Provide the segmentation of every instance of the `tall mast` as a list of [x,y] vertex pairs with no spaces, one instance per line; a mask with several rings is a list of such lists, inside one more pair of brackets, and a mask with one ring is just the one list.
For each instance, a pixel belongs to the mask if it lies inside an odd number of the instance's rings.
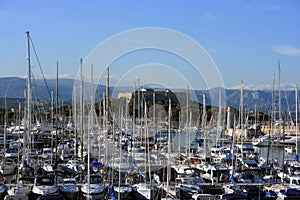
[[156,115],[156,110],[155,112],[156,108],[155,103],[156,103],[155,98],[155,92],[154,90],[152,95],[154,96],[152,96],[153,100],[152,99],[153,107],[153,121],[154,129],[155,133],[157,133],[156,118],[155,113]]
[[81,109],[80,117],[81,123],[80,121],[81,125],[81,136],[80,140],[81,152],[80,151],[81,155],[81,161],[84,161],[83,154],[83,140],[84,124],[83,126],[84,120],[84,116],[83,118],[84,112],[84,84],[82,68],[82,59],[80,59],[80,63],[81,77],[81,82],[80,86],[81,92],[80,90],[81,94],[80,100],[81,98],[80,105],[80,111]]
[[203,102],[202,105],[202,133],[206,135],[203,136],[205,136],[204,145],[205,155],[207,155],[207,148],[206,133],[206,121],[207,117],[206,108],[206,96],[204,92],[202,95]]
[[267,156],[267,164],[269,164],[269,160],[270,148],[271,141],[270,137],[271,138],[270,134],[273,133],[273,128],[275,116],[275,93],[274,95],[275,89],[275,74],[273,78],[272,91],[272,107],[271,105],[272,109],[271,114],[270,124],[269,139],[268,143]]
[[[140,83],[138,78],[137,88],[138,94],[137,100],[138,108],[138,115],[137,117],[138,119],[136,123],[139,125],[137,126],[141,126],[141,112],[140,97]],[[142,136],[141,135],[140,128],[138,128],[137,131],[138,137]]]
[[[53,123],[54,115],[54,103],[53,103],[54,101],[53,96],[54,98],[53,89],[51,92],[51,147],[53,147],[53,142],[52,131],[54,127],[54,121]],[[53,154],[51,154],[51,163],[53,160]]]
[[[25,134],[24,142],[25,146],[25,149],[28,150],[30,142],[29,141],[31,133],[30,134],[31,130],[31,72],[30,55],[30,38],[29,31],[26,32],[27,38],[27,62],[28,68],[27,91],[27,122],[28,122],[27,126],[28,130],[27,135]],[[28,159],[28,154],[25,154],[27,159]],[[27,145],[27,149],[26,147]]]
[[93,89],[94,91],[93,84],[94,86],[93,77],[93,63],[91,66],[91,82],[90,91],[91,89],[90,94],[90,115],[91,113],[90,121],[90,125],[91,131],[93,130],[94,120],[94,102]]
[[[55,146],[57,149],[58,142],[58,62],[57,60],[56,71],[56,109],[55,107],[56,111],[56,120],[55,118],[56,122],[55,141]],[[57,161],[57,150],[55,152],[55,158]]]
[[168,146],[168,151],[167,168],[167,192],[169,192],[169,187],[171,175],[170,163],[171,149],[172,142],[171,137],[171,101],[170,94],[171,96],[170,92],[172,91],[167,91],[168,97],[168,144],[167,142]]
[[[106,87],[105,104],[104,103],[105,110],[104,108],[105,112],[105,121],[104,119],[105,123],[105,127],[106,133],[107,135],[109,131],[108,130],[108,122],[110,121],[109,118],[110,114],[109,116],[109,66],[107,69],[107,74]],[[105,144],[106,148],[105,149],[105,164],[107,163],[108,151],[107,144]],[[105,141],[107,142],[106,138]]]
[[279,121],[280,135],[282,132],[280,131],[282,131],[281,127],[282,123],[282,119],[281,106],[281,89],[280,74],[281,74],[280,61],[278,61],[278,73],[279,71],[278,76],[279,80],[278,81],[278,92],[279,94],[278,105],[279,103],[278,107],[279,105],[278,109],[280,110],[278,110],[279,114]]
[[243,94],[244,84],[242,79],[241,83],[240,94],[240,128],[243,128],[244,127],[244,123],[243,118],[244,118],[244,114],[243,110],[244,112],[243,99]]
[[222,92],[220,87],[219,94],[219,103],[218,107],[219,105],[218,112],[217,127],[217,134],[216,143],[216,147],[217,147],[219,138],[221,138],[221,133],[222,129],[221,125],[222,121],[221,122],[222,110]]
[[73,94],[73,116],[74,124],[75,140],[74,152],[74,156],[75,158],[78,154],[77,153],[77,140],[78,134],[77,136],[78,131],[77,114],[77,95],[76,91],[77,89],[77,85],[75,89],[74,87]]
[[110,85],[109,80],[109,66],[107,69],[107,77],[106,92],[106,124],[110,121],[109,116],[110,116],[109,113],[109,108],[110,110],[109,105],[109,98],[110,100],[109,94],[110,90],[109,92],[109,83]]
[[188,158],[189,154],[188,150],[189,144],[189,140],[188,142],[189,136],[189,86],[187,86],[186,95],[186,155]]
[[204,131],[205,130],[206,122],[206,96],[204,92],[202,95],[202,102],[203,100],[202,107],[202,130]]
[[[132,95],[133,100],[132,98],[133,105],[132,110],[133,108],[132,113],[132,134],[131,138],[134,138],[135,130],[135,118],[136,112],[135,114],[136,107],[135,109],[136,105],[136,85],[134,82],[133,97]],[[134,155],[132,150],[133,146],[132,140],[130,140],[130,149],[131,149],[130,153],[130,157],[133,158]]]
[[87,181],[88,195],[90,192],[90,133],[92,133],[93,129],[93,65],[91,65],[91,77],[90,100],[90,115],[89,119],[90,119],[89,129],[87,133],[88,135],[87,149],[88,153],[88,158],[87,171],[88,177]]
[[5,91],[4,106],[5,107],[4,112],[4,134],[3,132],[4,136],[3,140],[4,146],[3,151],[5,155],[6,149],[6,132],[7,128],[6,130],[7,116],[7,91]]
[[298,86],[296,83],[295,92],[295,102],[296,110],[295,108],[296,112],[295,114],[296,116],[296,121],[295,119],[296,125],[296,154],[298,157],[298,137],[297,139],[298,135]]

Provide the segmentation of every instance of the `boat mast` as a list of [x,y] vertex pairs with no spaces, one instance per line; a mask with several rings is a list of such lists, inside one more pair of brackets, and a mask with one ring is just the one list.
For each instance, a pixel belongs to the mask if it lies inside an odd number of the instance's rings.
[[138,114],[137,118],[138,116],[137,125],[140,127],[136,129],[138,130],[137,131],[138,137],[141,137],[141,127],[140,129],[141,125],[141,112],[140,97],[140,82],[138,78],[137,88],[139,89],[137,89],[138,93],[138,100],[137,98],[138,103],[137,101],[138,107]]
[[91,65],[91,77],[90,100],[90,115],[89,119],[90,119],[88,134],[87,148],[88,154],[87,172],[88,177],[87,179],[87,182],[88,194],[90,194],[90,134],[91,134],[93,130],[92,125],[93,127],[93,101],[93,82],[93,65]]
[[[110,77],[109,70],[109,66],[107,69],[107,75],[106,86],[106,90],[105,107],[105,128],[107,135],[108,133],[108,125],[110,121],[110,113],[109,115],[110,109],[110,105],[109,100],[110,102],[109,92],[110,94],[109,89],[110,89],[109,86],[109,75]],[[105,150],[105,164],[107,164],[108,151],[107,144],[106,142],[105,147],[106,147]],[[107,142],[107,139],[104,140]]]
[[[58,62],[57,60],[56,71],[56,109],[55,107],[56,111],[56,124],[55,139],[55,145],[56,149],[55,154],[55,159],[57,162],[57,153],[58,137]],[[52,164],[52,161],[51,162]]]
[[77,118],[77,97],[76,93],[77,87],[75,88],[74,86],[73,94],[74,98],[73,96],[73,116],[74,124],[75,140],[74,155],[75,159],[78,154],[77,153],[77,136],[78,138],[77,133],[78,133]]
[[202,129],[203,131],[205,130],[206,122],[206,114],[207,116],[206,109],[206,96],[204,92],[202,95],[202,102],[203,100],[202,107],[202,123],[201,127],[202,125]]
[[[120,127],[121,133],[119,137],[120,137],[121,140],[123,128],[123,116],[124,118],[123,109],[123,105],[121,108],[121,112],[120,117],[121,115]],[[127,116],[126,112],[127,114],[127,99],[126,97],[125,105],[125,133],[127,133],[127,118],[126,116]],[[121,164],[119,164],[119,175],[118,186],[120,189],[121,185]],[[122,152],[122,145],[118,145],[120,146],[119,151],[119,156],[121,162]],[[120,199],[121,192],[118,192],[118,199]]]
[[[54,103],[53,94],[54,96],[53,91],[52,89],[51,94],[51,147],[53,147],[53,136],[52,132],[54,127],[54,121],[53,123],[54,115],[54,106],[53,101]],[[52,165],[53,158],[53,154],[51,154],[51,163]]]
[[221,138],[222,127],[221,125],[222,121],[221,123],[222,118],[221,120],[222,114],[222,98],[221,89],[220,87],[219,94],[219,104],[218,113],[217,126],[217,130],[216,143],[216,147],[218,147],[218,142],[219,138]]
[[243,117],[244,119],[244,114],[243,110],[244,112],[243,103],[243,95],[244,83],[242,79],[241,83],[240,94],[240,127],[241,129],[244,128],[244,124]]
[[107,82],[106,86],[107,84],[106,89],[106,121],[107,119],[106,123],[110,122],[110,117],[109,113],[110,109],[110,105],[109,100],[110,102],[109,98],[110,99],[109,95],[110,91],[108,90],[110,90],[109,85],[110,84],[109,81],[109,74],[110,76],[109,71],[109,66],[107,69]]
[[145,120],[144,124],[146,133],[146,146],[148,154],[147,153],[148,158],[146,160],[148,159],[148,165],[149,181],[150,185],[152,182],[151,175],[151,171],[150,154],[150,149],[149,144],[150,146],[149,136],[148,121],[147,104],[146,98],[146,94],[145,93],[144,102],[144,116],[145,114],[144,118]]
[[[298,158],[298,137],[297,139],[298,135],[298,86],[296,83],[295,92],[295,103],[296,109],[295,109],[296,111],[295,116],[296,114],[295,118],[296,116],[295,124],[296,122],[296,154]],[[298,162],[298,159],[297,160]]]
[[84,161],[83,154],[83,139],[84,133],[83,135],[84,129],[84,116],[83,118],[84,112],[84,84],[82,68],[82,59],[80,59],[80,63],[81,77],[81,81],[80,79],[81,83],[80,86],[81,91],[79,92],[81,92],[80,101],[81,99],[80,104],[80,108],[81,114],[80,112],[80,117],[81,123],[80,121],[81,129],[81,136],[80,140],[81,152],[80,151],[81,155],[81,159],[82,163]]
[[282,124],[282,120],[281,105],[281,89],[280,74],[281,74],[280,61],[278,61],[278,73],[279,71],[278,76],[279,80],[278,81],[278,92],[279,94],[278,105],[279,103],[278,107],[279,105],[278,109],[280,110],[278,110],[279,114],[279,121],[280,135],[282,134],[282,126],[281,128]]
[[131,148],[130,155],[131,160],[134,156],[133,147],[133,140],[135,132],[135,120],[136,112],[135,114],[136,107],[135,109],[136,105],[136,85],[134,82],[134,87],[133,91],[134,90],[132,98],[132,105],[133,103],[132,110],[133,108],[132,113],[132,133],[130,143],[130,150]]
[[7,115],[7,91],[5,91],[5,95],[4,102],[5,106],[4,104],[5,107],[4,112],[4,134],[3,132],[4,136],[3,141],[4,145],[3,152],[4,156],[4,160],[5,160],[6,146],[6,131]]
[[[26,32],[27,38],[27,62],[28,68],[27,91],[27,126],[28,130],[27,134],[24,134],[25,153],[27,150],[28,151],[29,146],[30,142],[30,138],[29,138],[31,134],[30,131],[31,133],[31,72],[30,55],[30,38],[29,31]],[[28,152],[24,154],[26,155],[26,160],[28,160]]]
[[188,142],[189,136],[189,88],[187,85],[186,96],[186,155],[188,159],[189,154],[188,150],[189,140]]
[[207,116],[206,107],[206,96],[204,92],[202,95],[202,102],[203,100],[202,109],[202,126],[201,124],[202,128],[202,135],[204,135],[204,147],[205,155],[207,155],[208,145],[207,147],[207,142],[206,127]]
[[[271,113],[270,126],[269,137],[268,141],[267,158],[267,164],[269,164],[269,156],[270,152],[271,138],[271,134],[270,136],[271,132],[273,135],[273,128],[275,116],[275,98],[274,100],[275,94],[274,95],[275,89],[275,74],[273,78],[272,95],[272,105],[271,109],[272,107]],[[272,160],[273,158],[273,153],[272,155]]]
[[171,175],[170,163],[171,151],[171,147],[172,143],[171,138],[171,104],[170,91],[167,91],[168,97],[168,138],[167,136],[168,140],[168,151],[167,168],[167,193],[169,193],[169,187]]

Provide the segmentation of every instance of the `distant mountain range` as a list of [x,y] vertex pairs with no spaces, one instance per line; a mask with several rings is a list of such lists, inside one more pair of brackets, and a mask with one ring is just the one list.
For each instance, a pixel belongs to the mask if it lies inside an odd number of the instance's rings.
[[[18,102],[23,102],[26,93],[27,83],[26,79],[15,77],[0,77],[0,107],[4,107],[4,103],[5,91],[7,91],[8,105],[9,108],[13,107],[18,108]],[[270,111],[272,107],[272,90],[259,90],[255,91],[251,90],[243,90],[243,103],[244,109],[249,110],[253,110],[256,104],[257,109],[265,113]],[[50,102],[51,98],[51,92],[53,91],[55,97],[56,92],[56,79],[50,79],[44,80],[42,79],[32,80],[32,94],[34,99],[42,99]],[[59,99],[67,103],[71,103],[73,93],[74,79],[59,79],[58,83]],[[281,106],[283,110],[289,110],[294,113],[295,109],[295,91],[281,91]],[[238,109],[240,105],[240,89],[225,89],[226,97],[226,106],[232,106]],[[202,96],[204,92],[206,95],[206,104],[210,106],[210,94],[218,94],[219,89],[215,89],[208,91],[197,90],[193,91],[195,95],[191,100],[202,103]],[[132,87],[119,87],[117,88],[111,87],[110,91],[112,98],[116,98],[120,92],[132,92]],[[97,87],[96,94],[99,98],[105,93],[105,85],[98,85]],[[278,107],[279,97],[279,91],[274,91],[274,102],[276,107]],[[179,90],[176,92],[185,92],[185,90]]]

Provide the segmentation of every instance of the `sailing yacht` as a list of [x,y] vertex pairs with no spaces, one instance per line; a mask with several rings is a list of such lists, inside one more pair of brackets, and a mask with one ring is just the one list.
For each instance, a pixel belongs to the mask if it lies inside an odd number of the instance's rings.
[[112,187],[114,194],[114,196],[119,199],[127,199],[131,197],[132,189],[133,188],[129,185],[125,183],[117,182],[116,181],[113,185],[113,189]]
[[20,184],[19,183],[15,186],[13,186],[8,189],[7,190],[7,196],[6,194],[5,199],[14,199],[23,200],[27,200],[30,193],[30,188],[31,186]]
[[142,200],[146,200],[155,199],[158,193],[158,189],[153,186],[153,185],[146,183],[137,183],[132,186],[133,190],[133,196],[137,199]]
[[262,136],[257,138],[255,138],[252,140],[252,144],[255,146],[261,147],[265,147],[269,146],[269,144],[274,140],[270,140],[270,136],[266,135]]
[[17,165],[16,166],[16,162],[13,159],[9,158],[3,158],[1,162],[0,163],[0,171],[4,176],[9,175],[14,173]]
[[32,188],[32,192],[34,196],[38,197],[42,195],[53,194],[58,192],[58,187],[55,180],[55,176],[53,175],[40,175],[35,178],[34,184]]
[[[0,162],[0,171],[3,176],[13,174],[17,166],[15,161],[11,158],[6,157],[6,147],[7,143],[6,138],[6,126],[7,118],[7,114],[5,111],[4,116],[4,131],[3,138],[4,136],[3,145],[3,149],[4,155],[2,155],[2,158]],[[5,110],[7,110],[7,109],[6,92],[5,93]]]
[[[86,199],[103,199],[103,198],[105,194],[105,186],[101,175],[95,174],[90,174],[90,177],[86,176],[84,181],[84,185],[82,186],[81,191],[83,195]],[[88,179],[90,179],[89,181],[88,183]]]
[[77,184],[77,182],[75,178],[65,178],[64,180],[63,178],[63,183],[61,187],[59,188],[59,192],[67,199],[78,199],[79,192],[80,190]]
[[5,194],[7,190],[7,188],[5,184],[4,183],[0,183],[0,196],[1,200],[2,198]]

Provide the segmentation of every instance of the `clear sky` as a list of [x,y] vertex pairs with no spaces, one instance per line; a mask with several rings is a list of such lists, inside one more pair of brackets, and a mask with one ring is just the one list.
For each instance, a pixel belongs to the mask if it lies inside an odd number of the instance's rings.
[[[146,27],[159,27],[174,30],[186,35],[201,45],[208,53],[216,65],[223,79],[226,88],[232,88],[238,86],[242,80],[248,87],[259,88],[263,86],[272,84],[274,73],[277,79],[278,70],[277,63],[281,62],[281,82],[289,84],[300,83],[300,0],[232,0],[226,1],[204,0],[142,0],[111,0],[107,1],[51,0],[37,1],[29,0],[0,0],[0,76],[16,76],[23,77],[27,73],[26,56],[26,37],[25,32],[29,31],[39,58],[45,77],[55,77],[56,71],[56,62],[59,61],[59,68],[60,77],[75,77],[78,70],[80,58],[84,58],[100,43],[118,33],[132,29]],[[37,63],[33,61],[33,70],[38,76],[39,69]],[[111,73],[117,77],[121,76],[116,70]],[[126,63],[117,62],[124,67],[130,64]],[[148,63],[142,63],[137,64],[148,66]]]

